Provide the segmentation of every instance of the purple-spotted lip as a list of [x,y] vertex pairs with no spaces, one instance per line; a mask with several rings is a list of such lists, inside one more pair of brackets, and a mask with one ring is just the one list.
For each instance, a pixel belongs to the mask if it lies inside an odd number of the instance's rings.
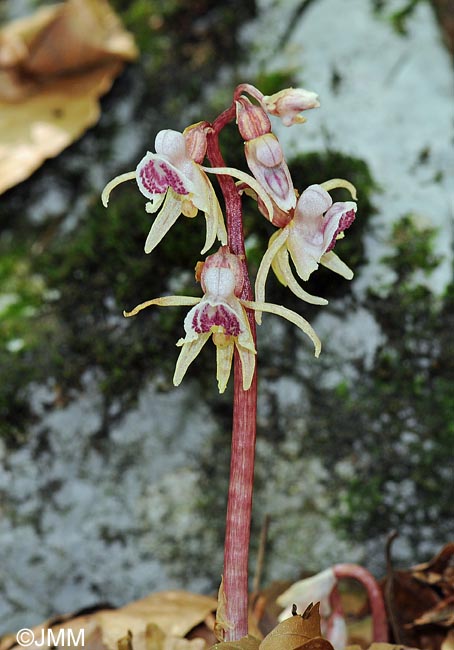
[[351,209],[343,213],[339,221],[338,227],[335,232],[331,241],[331,242],[325,252],[331,251],[334,247],[336,243],[337,238],[339,234],[349,228],[355,219],[356,213],[354,209]]
[[230,335],[235,337],[239,336],[241,329],[239,320],[236,314],[224,304],[213,305],[205,303],[200,305],[195,308],[191,324],[194,331],[198,334],[209,332],[213,327],[222,327],[226,335]]
[[164,194],[170,186],[178,195],[188,195],[192,190],[192,182],[175,167],[170,163],[161,157],[154,154],[147,154],[138,165],[136,169],[136,175],[137,183],[141,192],[148,198],[152,198],[157,194]]

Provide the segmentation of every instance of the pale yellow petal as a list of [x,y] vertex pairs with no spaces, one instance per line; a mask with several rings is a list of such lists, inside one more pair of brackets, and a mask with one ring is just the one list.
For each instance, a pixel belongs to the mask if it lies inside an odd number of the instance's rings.
[[267,210],[271,223],[274,211],[272,203],[268,195],[263,188],[253,177],[246,173],[231,167],[210,168],[202,166],[203,170],[210,173],[228,175],[245,183],[256,192],[256,193],[262,200]]
[[256,354],[256,350],[254,340],[251,329],[248,316],[245,309],[241,303],[240,299],[235,298],[235,302],[237,303],[236,311],[240,320],[241,326],[241,331],[237,338],[238,344],[242,347],[250,351],[254,354]]
[[328,192],[334,189],[341,188],[347,189],[350,193],[352,197],[356,202],[357,198],[357,192],[355,186],[347,180],[338,178],[335,178],[324,182],[319,185]]
[[[283,246],[278,250],[276,254],[272,260],[271,265],[272,269],[278,280],[282,285],[286,287],[288,286],[286,269],[285,268],[285,263],[288,263],[288,251],[287,247]],[[264,295],[263,300],[264,302]]]
[[288,250],[283,246],[277,253],[272,262],[273,271],[283,285],[288,287],[298,298],[310,304],[319,305],[327,305],[328,301],[322,297],[318,297],[308,293],[300,286],[295,277],[290,266]]
[[237,342],[236,346],[240,359],[242,370],[243,390],[249,390],[254,376],[255,368],[255,352],[253,352],[249,349],[245,348]]
[[324,266],[335,272],[343,277],[348,280],[351,280],[354,276],[353,272],[337,255],[333,250],[329,252],[324,254],[320,259],[320,263]]
[[[273,234],[269,241],[268,247],[262,259],[257,273],[255,285],[255,297],[258,302],[265,302],[265,286],[269,271],[275,256],[279,250],[285,243],[289,234],[289,230],[285,227]],[[261,324],[261,314],[256,312],[255,317],[258,324]]]
[[153,197],[150,201],[145,204],[145,208],[146,212],[150,214],[154,214],[161,206],[165,198],[166,194],[165,192],[162,194],[158,194]]
[[194,177],[195,188],[194,192],[191,196],[194,206],[205,213],[206,225],[206,239],[200,254],[205,254],[213,245],[217,237],[223,246],[227,244],[227,234],[224,223],[222,211],[216,194],[209,178],[200,166],[194,163],[192,172]]
[[108,206],[109,198],[111,192],[114,188],[120,184],[129,180],[136,180],[136,172],[134,171],[132,172],[128,172],[120,175],[111,180],[105,187],[102,192],[101,198],[103,206],[106,207]]
[[306,334],[307,334],[314,344],[315,352],[315,356],[318,357],[321,350],[321,342],[317,335],[308,321],[298,314],[282,306],[268,303],[240,300],[241,304],[248,308],[275,314],[280,316],[293,323]]
[[189,366],[194,360],[210,337],[212,332],[207,332],[199,335],[195,341],[184,342],[176,364],[173,380],[173,384],[177,386],[180,384]]
[[214,243],[217,237],[223,246],[227,244],[227,235],[222,212],[219,202],[213,187],[204,173],[204,179],[206,183],[206,207],[204,208],[207,228],[206,236],[206,240],[203,248],[201,254],[206,253]]
[[181,200],[179,196],[175,194],[173,190],[169,188],[166,194],[165,200],[161,210],[154,220],[146,240],[144,249],[146,253],[150,253],[163,238],[174,224],[180,215],[181,213]]
[[219,212],[217,228],[217,237],[219,241],[220,241],[222,245],[227,245],[228,240],[227,235],[226,227],[224,221],[223,215],[219,205]]
[[165,296],[158,298],[149,300],[138,305],[132,310],[128,312],[124,310],[123,315],[126,317],[130,317],[135,315],[144,309],[150,306],[160,306],[164,307],[179,306],[192,306],[200,302],[201,298],[186,296]]
[[233,339],[229,345],[221,346],[216,346],[217,375],[217,377],[219,392],[222,393],[225,391],[230,375],[233,356],[234,346]]
[[206,236],[205,243],[201,251],[201,254],[205,254],[213,245],[216,239],[218,227],[218,221],[217,217],[213,214],[205,211],[206,229]]

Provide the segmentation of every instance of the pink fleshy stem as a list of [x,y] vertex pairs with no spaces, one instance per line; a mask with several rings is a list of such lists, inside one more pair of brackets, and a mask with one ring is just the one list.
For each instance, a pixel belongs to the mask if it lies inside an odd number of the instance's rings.
[[259,103],[263,98],[263,94],[256,88],[250,84],[246,83],[242,83],[235,88],[234,96],[234,100],[236,100],[245,92],[256,99]]
[[354,579],[363,585],[367,592],[372,615],[373,627],[373,642],[388,642],[388,626],[386,613],[383,596],[380,588],[377,582],[371,573],[359,565],[347,563],[333,565],[333,570],[335,577],[339,580],[343,578],[349,578]]
[[250,389],[245,392],[242,387],[241,363],[235,355],[234,366],[234,378],[239,378],[234,384],[233,422],[230,474],[226,522],[224,557],[224,588],[226,599],[226,617],[232,627],[226,630],[225,641],[235,641],[248,634],[248,564],[252,502],[256,429],[256,373]]
[[331,591],[329,598],[331,610],[331,614],[328,620],[327,630],[326,637],[330,641],[333,629],[333,623],[335,616],[340,616],[345,619],[344,612],[339,592],[336,584]]
[[[226,603],[225,616],[230,625],[225,631],[225,641],[235,641],[248,634],[248,566],[252,504],[256,431],[257,391],[257,372],[248,391],[243,391],[241,363],[235,349],[234,362],[234,396],[230,475],[227,505],[223,580]],[[229,249],[232,253],[238,255],[242,261],[245,280],[241,297],[250,301],[253,296],[247,268],[244,243],[241,197],[232,178],[221,174],[218,178],[226,205],[226,217]],[[233,105],[217,118],[212,126],[212,130],[208,135],[207,155],[212,166],[217,167],[226,167],[219,147],[218,134],[224,126],[235,118],[235,107]],[[246,310],[253,338],[256,346],[256,332],[255,319],[251,311]]]

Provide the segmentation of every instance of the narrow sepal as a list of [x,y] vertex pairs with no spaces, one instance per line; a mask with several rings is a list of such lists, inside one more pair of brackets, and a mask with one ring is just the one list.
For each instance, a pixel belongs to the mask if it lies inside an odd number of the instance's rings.
[[103,206],[107,207],[108,205],[110,194],[115,187],[129,180],[136,180],[136,172],[134,171],[122,174],[116,177],[107,183],[102,192],[101,198]]
[[273,221],[273,206],[268,195],[260,184],[253,177],[246,173],[231,167],[224,167],[212,168],[203,166],[202,168],[205,172],[221,175],[228,175],[243,182],[253,189],[262,200],[268,212],[268,217],[271,222]]
[[314,344],[315,352],[315,357],[319,356],[321,349],[321,342],[319,338],[308,321],[298,314],[282,306],[269,303],[265,303],[252,301],[240,300],[241,304],[246,307],[255,310],[275,314],[280,316],[291,322],[308,335]]
[[285,247],[281,247],[272,261],[272,267],[274,272],[281,283],[286,286],[300,299],[310,304],[317,305],[327,305],[329,301],[324,298],[310,294],[303,289],[297,281],[292,271],[289,261],[289,256],[288,251]]
[[[257,302],[265,302],[265,288],[267,277],[273,261],[273,259],[280,249],[285,243],[288,237],[289,232],[286,228],[273,234],[269,241],[268,247],[262,259],[257,273],[255,285],[255,295]],[[255,316],[257,324],[261,324],[261,316],[260,312],[256,312]]]
[[353,184],[348,181],[344,179],[336,178],[324,182],[319,185],[328,192],[334,189],[343,188],[348,190],[355,201],[357,200],[357,193],[356,188]]
[[227,244],[227,234],[224,222],[222,211],[214,189],[205,174],[203,174],[203,180],[206,187],[205,196],[206,202],[204,207],[206,222],[206,239],[201,254],[205,254],[213,245],[217,237],[223,246]]
[[164,307],[181,306],[193,306],[200,302],[201,298],[186,296],[166,296],[157,298],[146,301],[138,305],[130,311],[124,311],[123,314],[126,317],[134,316],[144,309],[151,306],[160,306]]

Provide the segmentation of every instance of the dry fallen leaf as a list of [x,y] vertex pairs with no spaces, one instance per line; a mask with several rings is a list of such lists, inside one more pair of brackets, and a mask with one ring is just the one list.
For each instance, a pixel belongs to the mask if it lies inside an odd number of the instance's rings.
[[151,623],[146,626],[145,631],[145,642],[146,650],[162,650],[165,638],[165,634],[157,624]]
[[[394,644],[382,642],[378,642],[376,643],[372,643],[367,650],[419,650],[418,648],[414,648],[406,646],[399,644]],[[357,645],[349,645],[345,647],[345,650],[364,650],[363,646]]]
[[388,615],[392,628],[394,640],[402,642],[408,646],[424,648],[424,650],[441,650],[450,632],[454,627],[454,543],[449,543],[430,561],[413,567],[408,570],[389,570],[384,589],[387,596],[387,605]]
[[454,629],[454,593],[453,595],[439,602],[432,608],[428,610],[418,618],[415,619],[411,625],[411,627],[432,624],[436,624]]
[[331,643],[325,639],[321,637],[319,603],[314,606],[309,608],[301,615],[294,615],[280,623],[266,636],[260,644],[260,650],[295,650],[299,649],[310,650],[333,650]]
[[417,579],[431,585],[437,585],[444,593],[449,594],[454,592],[454,541],[445,545],[441,550],[431,561],[412,567],[412,575]]
[[[49,637],[52,642],[61,629],[71,629],[77,639],[79,630],[84,630],[84,650],[118,650],[120,642],[121,650],[127,650],[131,647],[135,650],[205,650],[208,646],[207,639],[194,636],[190,639],[184,637],[206,621],[213,620],[217,602],[214,598],[183,591],[168,591],[153,594],[118,609],[108,609],[103,606],[92,608],[79,613],[62,615],[44,622],[32,629],[38,644],[27,646],[32,650],[47,650],[46,642],[41,646],[41,631],[52,630],[53,636]],[[20,650],[15,636],[9,635],[0,640],[0,650]],[[49,638],[44,634],[44,639]]]
[[63,4],[44,7],[29,17],[12,22],[0,31],[0,193],[25,179],[42,164],[45,159],[58,154],[98,120],[100,114],[99,97],[108,91],[126,61],[132,61],[138,55],[132,36],[123,29],[119,19],[106,0],[68,0]]
[[[119,609],[110,611],[101,611],[94,615],[102,630],[103,642],[110,650],[117,650],[117,641],[126,634],[129,629],[132,633],[134,650],[146,647],[146,633],[147,625],[154,624],[168,637],[176,637],[185,642],[184,646],[193,650],[198,650],[205,647],[205,641],[201,639],[182,639],[189,631],[205,619],[207,615],[215,610],[217,603],[214,598],[182,591],[168,591],[153,594]],[[148,632],[147,645],[160,646],[159,634],[154,627],[150,627]],[[164,642],[162,650],[171,650]],[[176,644],[172,642],[176,650]]]
[[259,650],[260,640],[251,635],[247,635],[236,641],[222,642],[215,644],[211,650]]
[[[47,620],[31,629],[36,642],[26,646],[31,650],[47,650],[53,647],[52,639],[57,639],[58,635],[61,630],[71,630],[73,634],[73,639],[78,639],[81,631],[83,632],[84,644],[84,650],[103,650],[100,640],[99,628],[92,615],[62,615],[64,616]],[[0,650],[21,650],[22,646],[18,645],[17,640],[15,635],[8,635],[0,640]],[[52,636],[47,636],[47,630],[52,630]],[[60,621],[54,623],[55,620]]]

